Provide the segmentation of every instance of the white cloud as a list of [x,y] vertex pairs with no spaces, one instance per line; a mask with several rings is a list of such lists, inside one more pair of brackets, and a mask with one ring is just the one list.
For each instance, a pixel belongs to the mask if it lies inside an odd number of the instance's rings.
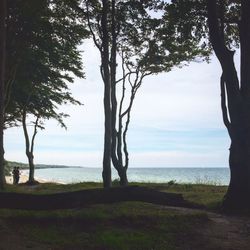
[[[147,127],[160,129],[180,131],[191,130],[199,130],[224,129],[221,118],[219,80],[221,69],[214,57],[211,64],[201,63],[193,63],[188,67],[180,69],[175,69],[171,72],[148,77],[139,91],[135,101],[131,119],[131,129]],[[40,163],[91,166],[102,166],[103,130],[104,119],[103,110],[103,84],[100,76],[99,65],[99,53],[89,40],[83,47],[84,52],[83,56],[86,73],[86,79],[77,79],[71,88],[74,97],[84,103],[84,106],[64,106],[60,109],[72,116],[65,121],[68,126],[67,132],[60,128],[55,121],[47,121],[46,130],[39,132],[35,149],[36,160]],[[190,153],[177,151],[166,152],[131,152],[131,166],[152,166],[182,165],[201,165],[226,164],[227,158],[227,143],[220,147],[226,151],[220,152],[216,149],[206,154],[199,152]],[[5,131],[5,143],[6,159],[26,162],[24,151],[24,141],[22,131],[16,128]],[[152,151],[157,147],[157,142],[152,146]],[[204,146],[208,142],[204,138]]]

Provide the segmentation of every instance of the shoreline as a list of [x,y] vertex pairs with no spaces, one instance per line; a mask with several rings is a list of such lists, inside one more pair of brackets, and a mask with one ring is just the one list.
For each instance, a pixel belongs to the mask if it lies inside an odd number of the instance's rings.
[[[28,175],[21,174],[20,177],[18,185],[19,184],[26,183],[28,180]],[[8,184],[13,184],[13,176],[5,176],[6,182]],[[47,183],[48,181],[40,179],[35,179],[40,183]]]

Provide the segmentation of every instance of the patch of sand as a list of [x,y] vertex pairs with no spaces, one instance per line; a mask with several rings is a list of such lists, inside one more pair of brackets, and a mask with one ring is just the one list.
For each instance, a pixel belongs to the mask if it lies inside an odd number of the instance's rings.
[[[21,174],[20,176],[19,183],[20,185],[20,183],[24,183],[28,181],[28,176],[26,175]],[[6,182],[8,184],[13,184],[13,176],[5,176]],[[42,183],[46,183],[46,182],[45,180],[37,179],[39,180],[35,179],[39,182]]]
[[[26,175],[20,175],[20,178],[19,183],[24,183],[28,181],[28,176]],[[6,182],[6,183],[11,184],[13,184],[13,176],[5,176]]]

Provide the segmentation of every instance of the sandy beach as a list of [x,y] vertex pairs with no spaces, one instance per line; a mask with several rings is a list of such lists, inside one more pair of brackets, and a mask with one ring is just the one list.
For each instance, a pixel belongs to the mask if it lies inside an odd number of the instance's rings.
[[[20,175],[20,178],[19,183],[24,183],[28,181],[28,176],[26,175]],[[13,176],[5,176],[6,182],[9,184],[13,184]]]
[[[20,175],[19,184],[22,183],[24,183],[28,181],[28,176],[26,175],[22,175],[22,174]],[[5,176],[6,182],[6,183],[11,184],[13,184],[13,176]],[[39,180],[41,179],[37,180],[41,183],[45,183],[47,181],[43,180]]]

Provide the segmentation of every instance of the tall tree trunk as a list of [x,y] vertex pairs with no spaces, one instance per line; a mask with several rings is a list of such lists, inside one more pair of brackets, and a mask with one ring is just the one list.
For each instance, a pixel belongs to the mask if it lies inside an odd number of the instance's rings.
[[249,197],[250,193],[249,174],[249,168],[250,158],[249,154],[250,152],[250,148],[247,148],[246,145],[240,145],[236,142],[231,142],[229,162],[231,177],[229,186],[223,202],[223,207],[228,210],[243,209],[250,209],[250,201]]
[[112,0],[111,3],[111,58],[110,62],[111,84],[111,93],[112,115],[112,154],[111,152],[113,166],[116,169],[120,179],[120,185],[125,186],[128,184],[127,176],[126,171],[123,167],[122,154],[119,154],[119,150],[118,133],[119,133],[116,128],[117,122],[117,104],[116,91],[117,93],[116,86],[116,74],[117,62],[116,58],[117,54],[117,34],[118,30],[116,18],[116,9],[115,0]]
[[250,61],[249,57],[250,53],[250,37],[249,33],[250,27],[250,20],[249,16],[250,10],[250,6],[249,1],[242,0],[242,15],[240,23],[241,62],[241,85],[239,82],[233,59],[234,53],[226,47],[223,34],[224,30],[219,29],[224,25],[220,23],[217,15],[218,6],[216,0],[207,0],[208,14],[208,21],[210,37],[211,42],[216,55],[221,65],[223,73],[221,83],[221,94],[223,119],[224,123],[228,130],[229,135],[231,139],[231,145],[230,149],[229,162],[231,177],[228,189],[223,202],[223,207],[228,210],[243,209],[250,209],[250,112],[249,114],[250,106]]
[[123,165],[118,171],[118,174],[120,178],[120,181],[119,182],[121,186],[127,186],[128,184],[127,171],[127,167],[126,169]]
[[105,188],[111,187],[112,183],[111,178],[111,140],[112,134],[111,127],[112,129],[111,121],[112,117],[111,112],[111,83],[109,67],[109,39],[107,23],[108,23],[107,18],[109,7],[108,0],[102,0],[103,6],[101,24],[103,33],[102,42],[102,48],[103,50],[101,54],[102,58],[101,72],[104,83],[104,104],[105,124],[104,145],[103,166],[103,170],[102,174],[103,180],[103,184]]
[[29,176],[28,183],[33,183],[35,182],[35,178],[34,176],[35,172],[34,157],[32,154],[26,154],[28,158],[29,166]]
[[34,127],[34,131],[32,136],[31,143],[30,141],[26,123],[26,114],[27,116],[25,109],[23,110],[22,119],[22,124],[25,140],[26,155],[28,159],[29,167],[29,175],[28,184],[32,184],[37,183],[34,176],[35,172],[34,157],[34,143],[35,137],[37,133],[37,129],[39,118],[38,116],[36,119],[36,121]]
[[246,0],[241,0],[241,18],[239,22],[240,44],[241,54],[240,87],[241,101],[237,107],[239,116],[237,121],[232,122],[231,129],[232,139],[229,162],[231,174],[231,178],[228,190],[223,203],[225,208],[242,209],[250,209],[250,116],[249,112],[250,108],[250,31],[250,19],[249,15],[250,11],[250,2]]
[[4,188],[5,181],[4,168],[4,116],[4,91],[5,71],[5,62],[6,58],[5,54],[6,54],[5,48],[6,50],[6,16],[6,1],[4,0],[0,0],[0,189]]

